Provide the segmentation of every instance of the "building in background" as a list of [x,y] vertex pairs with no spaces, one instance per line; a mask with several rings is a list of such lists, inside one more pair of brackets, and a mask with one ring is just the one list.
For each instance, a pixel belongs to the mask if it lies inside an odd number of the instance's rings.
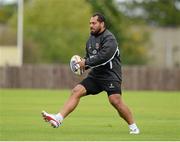
[[150,40],[148,44],[149,49],[148,53],[149,59],[149,65],[157,67],[169,67],[167,68],[176,67],[180,67],[180,28],[151,28],[150,26]]

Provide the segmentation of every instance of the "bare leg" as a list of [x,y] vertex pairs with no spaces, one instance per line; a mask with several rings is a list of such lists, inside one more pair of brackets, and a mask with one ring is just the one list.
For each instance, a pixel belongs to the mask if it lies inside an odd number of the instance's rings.
[[64,105],[60,112],[60,113],[63,117],[64,119],[69,114],[75,109],[79,102],[81,97],[85,95],[86,91],[86,90],[83,85],[77,84],[79,85],[75,86],[76,87],[72,89],[72,91],[71,95],[67,101]]
[[122,99],[122,96],[118,94],[114,94],[112,95],[111,95],[107,98],[109,98],[109,101],[114,107],[117,111],[118,113],[129,125],[134,123],[133,117],[131,111],[129,109],[124,103]]

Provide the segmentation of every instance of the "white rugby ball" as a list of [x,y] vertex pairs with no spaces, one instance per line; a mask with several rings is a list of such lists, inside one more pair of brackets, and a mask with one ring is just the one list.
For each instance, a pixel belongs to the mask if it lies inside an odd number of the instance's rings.
[[82,75],[84,71],[85,70],[80,69],[80,67],[78,63],[79,62],[81,61],[81,57],[79,55],[75,55],[71,57],[70,64],[71,71],[77,75]]

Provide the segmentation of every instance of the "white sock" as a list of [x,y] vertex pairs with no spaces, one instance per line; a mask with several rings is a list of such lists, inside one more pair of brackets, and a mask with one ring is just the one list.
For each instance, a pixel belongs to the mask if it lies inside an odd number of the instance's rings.
[[138,129],[137,125],[134,123],[130,125],[129,124],[129,129],[133,130]]
[[62,117],[61,113],[57,113],[55,116],[58,121],[62,122],[63,120],[63,115]]

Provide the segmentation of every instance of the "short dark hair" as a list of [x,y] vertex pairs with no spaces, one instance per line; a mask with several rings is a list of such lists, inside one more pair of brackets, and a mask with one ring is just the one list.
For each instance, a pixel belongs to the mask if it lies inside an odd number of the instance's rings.
[[102,14],[98,12],[95,13],[91,16],[93,17],[97,16],[98,17],[97,21],[100,22],[104,22],[104,26],[106,27],[106,20],[103,14]]

